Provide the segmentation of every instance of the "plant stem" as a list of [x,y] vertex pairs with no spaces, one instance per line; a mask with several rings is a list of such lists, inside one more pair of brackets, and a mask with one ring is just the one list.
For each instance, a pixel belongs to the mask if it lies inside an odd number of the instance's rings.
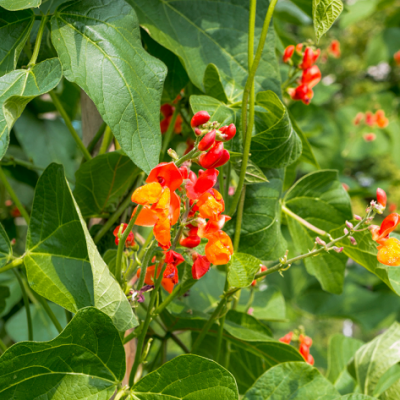
[[172,340],[186,353],[190,353],[190,351],[186,346],[176,335],[171,332],[169,334]]
[[29,68],[35,65],[39,52],[43,35],[47,20],[47,16],[43,16],[41,20],[41,21],[37,35],[34,48],[31,59],[30,60],[28,64],[28,68]]
[[13,269],[17,267],[23,263],[23,258],[21,257],[22,258],[17,258],[12,261],[6,265],[4,267],[0,269],[0,273],[2,273],[11,269]]
[[[251,143],[251,138],[254,121],[254,101],[250,102],[249,119],[249,124],[247,124],[247,109],[249,98],[253,89],[255,75],[261,58],[269,27],[276,4],[278,0],[271,0],[264,22],[257,49],[254,59],[249,70],[249,75],[246,82],[243,94],[242,107],[242,130],[244,142],[244,147],[242,164],[240,173],[238,186],[231,204],[229,212],[230,217],[234,214],[238,205],[244,183],[247,166],[248,162]],[[253,36],[252,40],[254,43],[254,29],[249,25],[249,50],[251,50],[251,33]],[[254,14],[255,11],[255,4],[251,4],[250,8]],[[257,0],[251,0],[251,3],[255,3]],[[250,17],[250,22],[252,21],[252,17]]]
[[18,197],[12,188],[5,175],[1,167],[0,168],[0,179],[3,183],[8,193],[23,217],[29,226],[30,218],[27,212],[20,201]]
[[[220,353],[221,349],[223,335],[224,329],[224,325],[226,316],[225,312],[223,316],[220,320],[220,323],[218,328],[217,339],[217,352],[215,356],[215,361],[218,362],[219,362]],[[224,291],[225,293],[229,288],[229,283],[226,274],[226,277]]]
[[31,313],[30,308],[29,299],[24,285],[22,279],[18,270],[14,269],[13,271],[16,276],[17,279],[21,289],[25,308],[26,312],[28,329],[28,339],[29,341],[33,341],[33,329]]
[[176,120],[180,112],[181,107],[181,103],[179,101],[176,106],[170,121],[170,123],[166,132],[163,138],[162,150],[161,151],[161,157],[159,158],[163,159],[164,157],[172,137],[174,131],[175,125]]
[[105,154],[110,146],[113,136],[112,132],[109,126],[108,125],[105,129],[103,138],[101,146],[99,151],[99,155],[104,154]]
[[127,227],[121,236],[119,242],[117,250],[116,262],[115,273],[115,277],[120,284],[122,283],[122,276],[121,272],[122,260],[123,251],[125,246],[125,242],[135,223],[143,207],[142,205],[139,205],[136,210],[135,214],[132,217]]
[[322,236],[326,236],[327,234],[328,233],[316,227],[299,216],[293,212],[284,205],[282,205],[281,208],[283,212],[299,222],[299,223],[303,225],[312,231]]
[[4,166],[12,166],[19,165],[31,170],[35,170],[43,171],[45,168],[38,166],[37,166],[32,163],[9,156],[5,156],[2,160],[1,165]]
[[237,252],[239,248],[241,230],[243,215],[244,210],[244,206],[246,190],[246,186],[243,186],[243,187],[238,208],[236,222],[233,247]]
[[181,289],[181,284],[179,284],[175,286],[173,290],[162,303],[158,306],[154,312],[154,315],[158,315],[170,304],[180,291]]
[[186,161],[197,157],[202,153],[197,149],[196,144],[195,146],[191,151],[181,158],[175,162],[176,166],[178,166],[178,167]]
[[150,263],[155,245],[156,245],[156,241],[154,239],[149,246],[145,254],[141,268],[139,279],[138,281],[136,290],[139,291],[143,286],[145,277],[147,270],[148,264]]
[[56,93],[52,89],[49,93],[54,105],[64,120],[67,127],[79,148],[87,161],[91,161],[92,157],[87,149],[73,126],[69,117],[67,113],[61,103]]
[[41,296],[33,291],[32,291],[34,296],[39,302],[53,323],[59,333],[63,330],[63,329],[57,318],[51,309],[49,305],[46,300]]
[[87,147],[88,152],[91,153],[98,142],[103,134],[105,129],[107,125],[105,122],[103,122],[95,135]]

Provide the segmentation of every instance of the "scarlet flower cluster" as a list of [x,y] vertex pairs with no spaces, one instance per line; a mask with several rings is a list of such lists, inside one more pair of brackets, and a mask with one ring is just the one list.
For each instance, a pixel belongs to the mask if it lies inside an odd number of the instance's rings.
[[321,79],[321,73],[319,69],[315,64],[320,54],[320,49],[315,50],[311,47],[306,47],[305,51],[302,53],[303,44],[298,44],[297,46],[291,45],[286,48],[283,55],[283,62],[293,65],[292,58],[296,48],[296,52],[301,58],[301,63],[296,67],[303,72],[302,73],[301,77],[298,81],[298,86],[295,88],[289,88],[288,92],[293,100],[301,100],[304,104],[308,105],[313,97],[314,94],[312,88],[318,84]]
[[[164,118],[161,120],[160,125],[161,132],[162,134],[166,133],[170,124],[172,117],[173,114],[175,110],[175,107],[167,103],[161,106],[160,111]],[[182,122],[183,122],[182,118],[178,113],[176,120],[175,119],[174,129],[175,133],[179,134],[182,130]]]
[[[311,348],[313,342],[311,338],[302,334],[300,334],[298,338],[298,349],[300,353],[304,358],[307,363],[311,365],[314,365],[314,359],[312,355],[310,353],[310,346]],[[293,332],[290,332],[286,334],[286,335],[279,339],[279,341],[283,343],[290,344],[293,338]]]
[[[115,244],[118,246],[121,236],[125,231],[128,225],[129,224],[124,223],[114,229],[113,234],[115,237]],[[133,232],[130,232],[128,235],[127,239],[125,241],[125,245],[126,247],[130,247],[134,246],[135,242],[134,241],[134,236]]]
[[357,127],[359,125],[364,121],[366,125],[372,127],[376,126],[380,128],[384,128],[388,126],[389,122],[388,118],[385,115],[385,114],[384,110],[380,109],[378,110],[377,110],[375,114],[371,111],[367,111],[365,114],[361,112],[357,113],[357,114],[353,122]]

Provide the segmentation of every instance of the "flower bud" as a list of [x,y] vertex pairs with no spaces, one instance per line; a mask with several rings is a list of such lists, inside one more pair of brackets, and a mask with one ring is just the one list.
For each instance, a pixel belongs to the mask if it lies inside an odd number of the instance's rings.
[[195,135],[198,136],[202,136],[203,134],[202,130],[198,128],[195,128],[194,131]]
[[316,49],[315,52],[311,47],[307,47],[304,53],[303,59],[301,65],[300,63],[299,68],[303,69],[303,70],[311,67],[317,60],[320,54],[320,49]]
[[179,158],[178,153],[177,155],[176,151],[171,148],[167,150],[167,152],[170,157],[175,160],[178,160]]
[[314,95],[313,91],[309,86],[302,84],[297,87],[288,89],[289,94],[293,100],[300,100],[306,105],[310,104],[311,100],[312,99]]
[[286,63],[290,60],[293,55],[295,48],[295,46],[294,45],[290,45],[286,47],[283,54],[283,62]]
[[298,43],[300,44],[297,44],[295,48],[297,53],[300,54],[302,54],[303,43]]
[[348,221],[346,221],[345,224],[351,231],[354,227],[352,223]]
[[216,134],[216,130],[214,129],[208,133],[203,137],[198,145],[198,150],[203,151],[209,150],[214,144],[215,142]]
[[222,156],[224,151],[224,146],[222,142],[215,142],[215,143],[212,147],[207,153],[200,155],[199,160],[199,164],[204,168],[208,169],[215,168],[215,166],[218,162]]
[[321,239],[318,237],[316,237],[315,242],[320,245],[322,246],[326,246],[326,242]]
[[192,236],[182,237],[180,240],[180,245],[184,247],[190,248],[194,248],[198,246],[200,244],[201,240],[201,238],[200,237],[196,235],[197,236]]
[[387,196],[384,190],[380,188],[378,188],[377,191],[377,200],[379,204],[385,208],[386,208],[387,200]]
[[225,149],[224,148],[223,153],[219,160],[215,165],[214,168],[217,168],[225,164],[229,161],[230,157],[230,152]]
[[206,123],[210,120],[210,116],[207,111],[200,111],[193,115],[191,122],[191,126],[194,128],[197,127]]
[[354,218],[359,221],[363,220],[362,219],[362,217],[358,215],[354,215]]
[[304,70],[303,71],[301,79],[301,83],[308,86],[309,88],[313,88],[314,86],[318,84],[321,79],[321,72],[318,66],[314,65]]
[[357,243],[354,237],[350,236],[349,238],[352,245],[357,245]]
[[344,233],[346,236],[349,232],[347,228],[344,228]]
[[233,123],[228,126],[221,127],[217,133],[217,140],[225,142],[230,140],[235,136],[236,132],[236,127]]
[[211,264],[209,260],[208,260],[206,256],[203,256],[196,253],[195,260],[194,258],[194,263],[192,267],[192,277],[197,280],[201,278],[203,276],[209,271]]
[[335,252],[340,253],[342,252],[344,248],[342,247],[340,247],[340,248],[335,246],[331,248],[335,251]]
[[373,133],[366,133],[363,135],[363,139],[367,142],[371,142],[376,140],[376,134],[372,132]]

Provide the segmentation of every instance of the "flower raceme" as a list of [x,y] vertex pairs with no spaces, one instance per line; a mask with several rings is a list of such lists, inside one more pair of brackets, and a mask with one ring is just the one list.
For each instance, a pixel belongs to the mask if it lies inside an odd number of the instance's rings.
[[308,364],[313,365],[314,365],[314,359],[312,355],[310,353],[310,346],[311,348],[313,342],[311,338],[303,334],[299,334],[298,336],[292,332],[290,332],[286,334],[286,335],[279,339],[279,341],[286,344],[290,344],[292,340],[293,340],[298,343],[298,349],[300,353]]
[[[124,223],[114,229],[113,234],[115,237],[115,244],[118,245],[121,237],[122,235],[125,231],[128,225],[129,224]],[[134,236],[133,232],[130,232],[128,235],[127,239],[125,241],[125,245],[126,247],[130,247],[134,246],[135,242],[134,241]]]
[[360,125],[361,123],[364,119],[365,117],[365,122],[368,126],[372,127],[376,126],[380,128],[384,128],[388,126],[389,122],[389,120],[386,116],[384,110],[380,109],[378,110],[377,110],[375,114],[371,111],[367,111],[365,114],[361,112],[357,113],[357,114],[353,122],[355,126],[356,125]]

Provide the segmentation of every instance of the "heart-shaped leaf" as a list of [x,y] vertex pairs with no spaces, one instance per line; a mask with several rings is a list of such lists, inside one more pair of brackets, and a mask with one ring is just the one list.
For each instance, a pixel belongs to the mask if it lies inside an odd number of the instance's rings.
[[234,253],[229,264],[228,271],[228,278],[229,284],[233,287],[238,287],[242,288],[250,285],[254,279],[254,275],[258,272],[262,264],[260,260],[253,256],[249,254],[241,253]]
[[206,94],[224,103],[228,103],[228,99],[225,92],[218,69],[215,64],[209,64],[206,69],[204,75],[203,83]]
[[13,71],[5,75],[0,78],[0,159],[4,156],[7,150],[9,142],[9,132],[15,122],[22,112],[29,101],[36,97],[48,92],[52,89],[60,82],[62,75],[61,64],[57,58],[53,58],[42,62],[34,66],[30,69]]
[[140,37],[139,25],[135,11],[123,0],[107,0],[100,4],[95,0],[84,0],[77,2],[70,2],[59,7],[51,19],[52,41],[58,53],[66,79],[78,84],[95,103],[104,120],[109,126],[123,149],[133,162],[147,173],[157,165],[161,146],[160,119],[160,103],[163,83],[166,76],[166,67],[162,62],[151,56],[143,49]]
[[0,32],[0,37],[2,37],[2,45],[0,49],[0,77],[16,68],[18,59],[23,48],[31,32],[35,18],[34,13],[30,10],[26,10],[18,12],[12,12],[3,10],[1,11]]
[[83,307],[94,306],[101,310],[111,317],[118,330],[123,331],[138,324],[125,295],[105,264],[92,240],[65,178],[62,165],[51,164],[43,173],[37,184],[27,238],[27,252],[24,258],[30,285],[37,293],[71,311],[76,312]]
[[42,1],[43,0],[0,0],[0,6],[10,11],[14,11],[26,9],[28,8],[39,7]]
[[[245,176],[245,185],[260,183],[264,183],[269,181],[268,180],[265,175],[259,167],[250,160],[248,160]],[[230,152],[230,161],[233,167],[239,176],[241,170],[242,160],[243,154],[234,152]]]
[[343,4],[341,0],[313,0],[312,6],[313,12],[314,29],[316,37],[318,42],[323,35],[329,30],[335,21],[339,16],[343,10]]
[[64,400],[67,392],[69,398],[80,400],[89,400],[95,398],[99,400],[108,400],[124,377],[125,371],[125,353],[119,334],[109,317],[95,308],[88,307],[79,311],[60,335],[52,341],[46,342],[21,342],[9,348],[0,359],[0,397],[4,400],[37,400],[51,397],[52,400]]

